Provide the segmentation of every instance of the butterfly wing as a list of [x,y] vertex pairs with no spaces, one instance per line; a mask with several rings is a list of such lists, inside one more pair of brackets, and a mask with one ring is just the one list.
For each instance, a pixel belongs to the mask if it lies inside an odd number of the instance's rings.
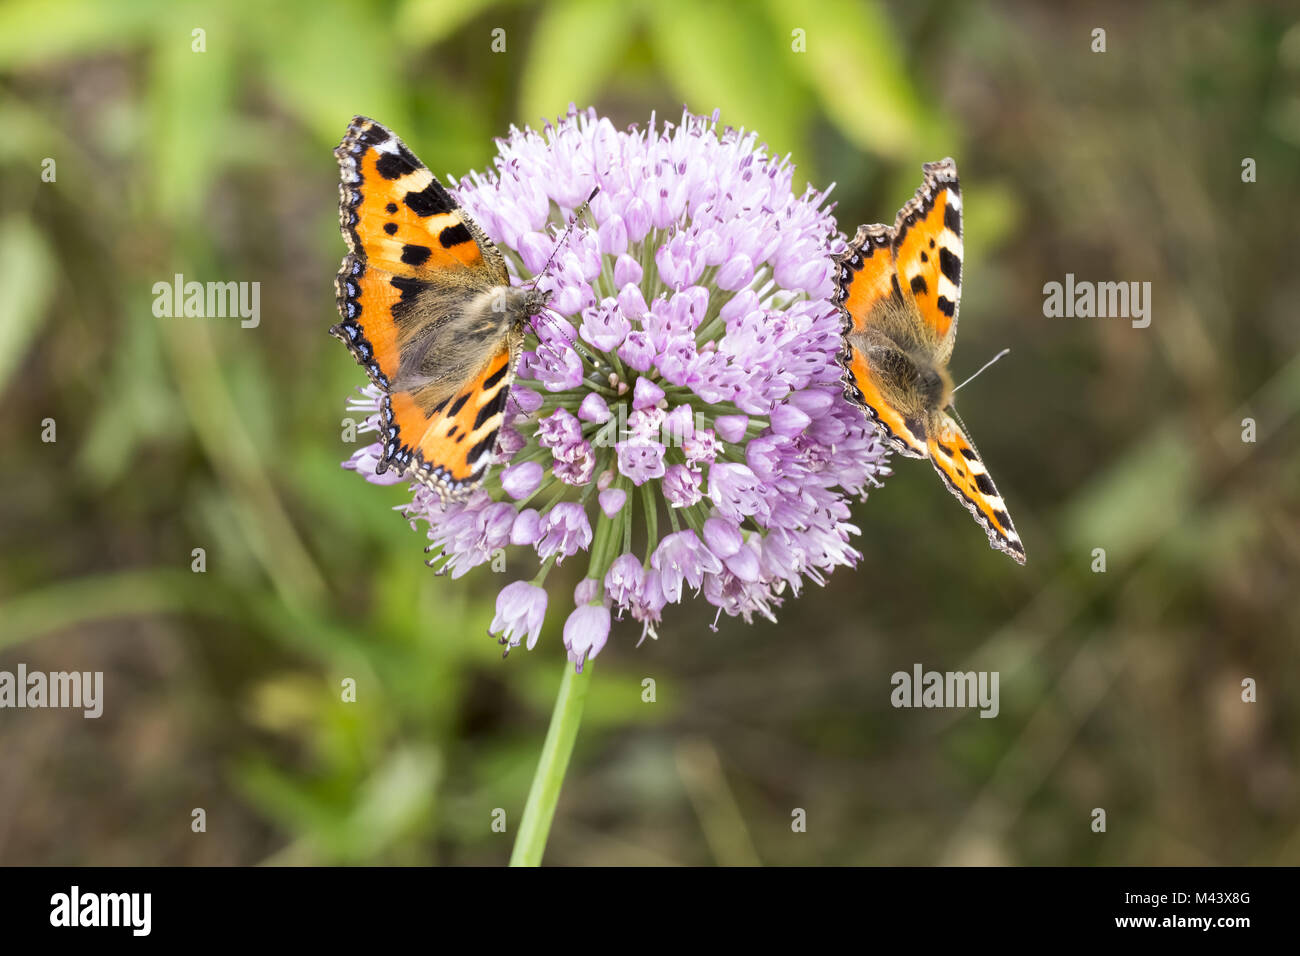
[[957,328],[957,316],[960,300],[963,247],[960,190],[955,161],[947,159],[923,165],[924,179],[916,194],[900,210],[893,230],[892,245],[893,259],[902,293],[914,301],[933,349],[936,364],[946,366],[951,356]]
[[519,351],[519,342],[504,341],[467,380],[435,399],[419,392],[397,391],[381,406],[381,429],[386,435],[389,428],[395,428],[398,440],[404,434],[420,434],[414,444],[401,443],[390,463],[410,472],[412,476],[445,500],[462,498],[480,485],[492,460]]
[[[386,395],[380,410],[384,449],[376,471],[397,467],[444,496],[460,496],[477,485],[490,458],[521,342],[512,335],[489,341],[478,361],[450,363],[453,369],[446,378],[419,377],[414,383],[408,370],[439,349],[439,338],[459,331],[454,308],[481,292],[509,284],[503,256],[435,178],[394,133],[370,119],[355,117],[335,153],[340,167],[340,227],[349,249],[336,280],[337,302],[342,320],[331,329]],[[415,308],[433,299],[440,309]],[[431,323],[430,314],[442,314],[447,321]]]
[[843,344],[838,359],[843,371],[844,395],[879,425],[886,440],[898,453],[911,457],[926,457],[923,429],[917,420],[889,401],[882,392],[880,381],[862,348],[864,337],[886,314],[901,308],[904,301],[893,256],[894,230],[886,225],[861,226],[845,252],[835,257],[838,270],[837,288],[833,301],[840,308],[844,324]]
[[1005,504],[975,448],[956,421],[946,413],[939,412],[932,423],[928,447],[930,459],[947,487],[966,507],[988,535],[991,547],[1005,552],[1022,566],[1026,559],[1025,550],[1007,511]]

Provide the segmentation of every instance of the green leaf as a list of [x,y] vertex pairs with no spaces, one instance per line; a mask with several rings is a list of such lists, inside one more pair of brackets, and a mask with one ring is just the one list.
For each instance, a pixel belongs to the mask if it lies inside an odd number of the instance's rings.
[[15,68],[49,64],[53,61],[90,53],[97,54],[138,41],[153,31],[160,15],[169,5],[165,0],[141,0],[125,3],[109,3],[102,0],[8,0],[0,6],[0,68]]
[[[779,0],[768,0],[770,21],[784,44],[782,59],[815,90],[828,117],[851,143],[863,150],[897,159],[934,137],[934,121],[927,121],[900,54],[901,46],[889,19],[878,4],[867,0],[826,0],[793,8]],[[806,52],[795,51],[800,41]]]
[[239,32],[232,22],[209,15],[205,32],[205,52],[193,52],[189,30],[180,27],[174,16],[164,18],[157,26],[149,90],[151,100],[150,165],[141,170],[151,176],[150,196],[160,213],[190,232],[196,222],[231,141],[236,60],[232,46]]
[[267,80],[281,105],[305,121],[325,141],[321,144],[326,156],[341,137],[347,122],[356,114],[368,115],[393,128],[407,128],[407,113],[397,92],[404,84],[402,60],[394,46],[395,26],[385,11],[368,5],[348,4],[333,6],[325,16],[314,2],[263,4],[257,8],[257,27],[248,33],[261,44],[259,61],[268,74]]
[[1165,425],[1148,434],[1128,453],[1086,487],[1064,513],[1064,538],[1073,552],[1087,556],[1092,548],[1105,548],[1114,568],[1120,566],[1174,528],[1188,510],[1197,484],[1193,446],[1175,425]]
[[409,48],[435,44],[446,38],[483,11],[495,5],[497,0],[408,0],[398,8],[396,34]]
[[639,15],[633,3],[610,3],[605,0],[560,0],[544,7],[535,25],[520,87],[520,113],[524,122],[532,124],[544,117],[563,115],[571,102],[582,108],[594,99],[622,59]]
[[0,287],[6,290],[6,303],[0,323],[0,391],[3,391],[15,369],[25,357],[30,343],[44,321],[53,289],[54,260],[45,238],[25,216],[14,215],[0,222]]
[[[648,6],[651,41],[656,57],[671,82],[685,98],[688,109],[706,115],[719,108],[722,123],[755,131],[777,156],[803,148],[809,97],[793,71],[794,56],[774,41],[770,30],[764,22],[738,12],[734,6],[712,0],[669,0]],[[805,166],[812,157],[804,156]]]

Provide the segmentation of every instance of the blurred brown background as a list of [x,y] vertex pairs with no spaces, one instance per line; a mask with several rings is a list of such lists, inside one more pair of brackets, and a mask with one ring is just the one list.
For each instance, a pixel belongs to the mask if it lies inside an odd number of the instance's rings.
[[[893,218],[929,159],[958,159],[967,220],[958,380],[1005,346],[1012,353],[960,394],[960,407],[1009,504],[1030,556],[1024,570],[994,552],[924,463],[906,460],[860,510],[862,564],[785,603],[778,625],[713,619],[702,600],[670,611],[657,644],[618,626],[600,662],[546,862],[576,864],[1207,864],[1300,864],[1296,583],[1300,566],[1300,285],[1295,218],[1300,192],[1300,16],[1292,4],[1042,4],[603,2],[179,3],[8,0],[0,8],[0,439],[0,669],[105,671],[105,711],[97,721],[73,711],[0,711],[0,864],[504,863],[540,746],[563,656],[556,613],[536,650],[503,661],[485,633],[501,575],[436,580],[422,564],[424,541],[393,511],[404,491],[369,486],[341,469],[343,401],[363,376],[329,336],[340,241],[333,149],[354,112],[388,123],[441,175],[485,168],[505,130],[591,102],[621,125],[694,109],[758,131],[814,184],[835,182],[841,230]],[[1001,715],[892,709],[889,675],[919,662],[928,669],[1000,671]],[[153,317],[151,287],[173,277],[261,283],[261,324]],[[1152,322],[1043,316],[1043,284],[1076,278],[1152,283]],[[339,704],[339,680],[357,678],[359,702]],[[207,810],[207,833],[190,832],[194,807]],[[206,549],[207,573],[190,572],[194,547]],[[1244,677],[1258,681],[1257,703],[1241,702]],[[1107,809],[1107,833],[1091,832],[1094,807]],[[640,701],[645,676],[657,680],[657,703]],[[793,809],[807,810],[807,833],[791,832]],[[491,54],[492,30],[505,29],[507,52]],[[1105,548],[1107,572],[1092,573],[1094,548]],[[512,830],[489,828],[499,806]]]

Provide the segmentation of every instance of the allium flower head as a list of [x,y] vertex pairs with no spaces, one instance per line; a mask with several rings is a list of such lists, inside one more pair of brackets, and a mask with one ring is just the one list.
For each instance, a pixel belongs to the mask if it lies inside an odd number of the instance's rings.
[[[630,615],[653,638],[665,605],[700,593],[721,615],[773,618],[787,587],[796,595],[805,578],[820,583],[834,567],[855,564],[849,502],[888,473],[886,452],[862,414],[843,399],[836,359],[842,324],[834,305],[831,253],[840,241],[823,192],[792,192],[793,166],[768,155],[755,136],[685,112],[682,121],[620,131],[593,111],[575,110],[541,131],[511,129],[489,173],[473,173],[456,185],[456,197],[504,252],[517,285],[529,280],[556,255],[538,286],[553,293],[522,358],[490,477],[468,500],[446,503],[417,485],[405,512],[427,523],[433,565],[457,578],[504,547],[532,549],[539,564],[535,577],[503,588],[491,629],[507,647],[536,641],[547,603],[541,588],[555,563],[584,560],[587,567],[562,633],[578,670],[605,645],[613,619]],[[345,463],[373,482],[377,448],[370,445]],[[562,247],[557,243],[568,218],[597,185],[601,189]],[[378,394],[372,390],[352,408],[374,412]]]

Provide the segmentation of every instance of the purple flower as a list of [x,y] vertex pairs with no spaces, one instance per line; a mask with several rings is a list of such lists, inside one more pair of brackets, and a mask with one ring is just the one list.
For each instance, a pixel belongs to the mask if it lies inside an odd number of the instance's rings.
[[543,476],[543,469],[539,463],[530,461],[509,467],[503,471],[501,481],[503,489],[512,498],[517,500],[526,498],[536,491],[540,484]]
[[611,416],[607,403],[598,393],[592,392],[586,395],[579,406],[578,418],[584,421],[599,423],[603,423],[609,420]]
[[594,659],[605,645],[611,626],[610,610],[602,605],[585,604],[577,607],[572,611],[566,620],[563,631],[563,640],[568,653],[569,660],[574,663],[580,673],[587,659]]
[[558,479],[567,484],[580,487],[589,483],[594,472],[596,462],[592,454],[591,444],[584,441],[565,449],[563,455],[556,453],[553,469],[553,473]]
[[528,508],[521,511],[516,515],[511,531],[511,544],[523,546],[533,546],[541,539],[542,533],[540,515],[535,509]]
[[599,492],[598,501],[601,509],[607,518],[613,518],[622,508],[626,501],[627,495],[623,489],[617,488],[611,488]]
[[[609,637],[611,615],[640,623],[641,637],[656,636],[664,607],[693,591],[728,616],[773,618],[784,597],[858,560],[849,504],[889,475],[887,452],[870,422],[843,397],[838,354],[842,319],[833,303],[832,253],[844,248],[822,191],[793,192],[794,166],[768,155],[758,137],[686,112],[678,123],[620,130],[594,111],[574,111],[540,131],[511,129],[489,173],[472,172],[455,186],[456,198],[506,254],[516,285],[532,282],[548,260],[552,263],[537,285],[552,294],[545,315],[531,322],[488,479],[461,501],[444,501],[418,487],[405,513],[412,522],[425,521],[436,570],[460,577],[504,546],[531,549],[540,565],[533,583],[513,582],[500,595],[492,629],[510,643],[535,642],[545,610],[544,582],[553,564],[590,550],[563,638],[575,666],[597,655]],[[371,482],[398,481],[395,469],[376,475],[378,443],[358,449],[345,464]],[[643,495],[653,507],[666,500],[679,530],[649,539]],[[380,391],[368,386],[348,409],[367,418],[363,430],[377,432]],[[559,240],[571,213],[598,185],[601,189],[563,244]],[[624,541],[636,541],[641,555],[620,551]]]
[[522,414],[528,415],[540,408],[544,401],[544,397],[534,390],[526,387],[516,386],[510,392],[510,399],[518,408]]
[[619,347],[631,328],[631,324],[619,310],[617,300],[610,298],[598,305],[584,310],[583,321],[580,331],[582,338],[603,352],[611,352]]
[[553,506],[541,521],[542,537],[537,546],[538,557],[544,559],[556,553],[558,562],[589,546],[592,538],[592,531],[585,512],[580,504],[570,502],[562,502]]
[[690,405],[679,405],[666,415],[663,428],[665,434],[668,438],[673,439],[675,444],[680,444],[682,440],[691,437],[694,433],[694,411]]
[[638,597],[644,581],[645,573],[641,561],[631,554],[623,554],[613,561],[604,579],[605,591],[611,601],[621,609],[630,605],[632,599]]
[[722,571],[722,563],[698,538],[693,530],[688,529],[665,536],[651,558],[652,567],[660,573],[660,582],[665,598],[672,603],[676,603],[681,599],[683,581],[698,591],[706,573],[716,574]]
[[709,470],[709,496],[720,513],[738,520],[746,516],[762,514],[767,507],[765,488],[749,467],[738,463],[721,462],[713,464]]
[[667,467],[663,481],[663,494],[672,507],[678,508],[694,506],[702,497],[701,486],[701,474],[686,466],[677,464]]
[[715,430],[718,436],[730,443],[737,444],[742,441],[748,424],[748,415],[726,415],[717,417],[714,423]]
[[635,384],[633,395],[633,408],[638,411],[655,407],[665,396],[664,390],[646,377],[638,377]]
[[562,407],[538,422],[536,432],[538,444],[556,451],[557,457],[564,458],[569,449],[578,445],[584,440],[580,421],[568,410]]
[[659,442],[638,436],[628,440],[617,443],[618,455],[618,470],[625,476],[631,480],[633,484],[639,486],[652,479],[663,477],[665,473],[664,458],[665,446]]
[[500,635],[499,641],[517,647],[526,634],[527,648],[531,650],[538,639],[547,608],[548,598],[544,589],[523,581],[515,581],[503,588],[497,596],[496,612],[488,632],[493,636]]
[[692,465],[711,464],[715,459],[719,449],[715,435],[711,429],[696,430],[689,436],[682,440],[682,449],[688,463]]
[[744,545],[744,539],[737,523],[722,518],[714,517],[706,520],[703,527],[704,540],[706,544],[713,553],[724,560],[738,553]]
[[649,371],[655,358],[655,350],[649,336],[644,331],[634,330],[628,334],[625,340],[618,350],[617,355],[628,365],[636,371],[645,372]]

